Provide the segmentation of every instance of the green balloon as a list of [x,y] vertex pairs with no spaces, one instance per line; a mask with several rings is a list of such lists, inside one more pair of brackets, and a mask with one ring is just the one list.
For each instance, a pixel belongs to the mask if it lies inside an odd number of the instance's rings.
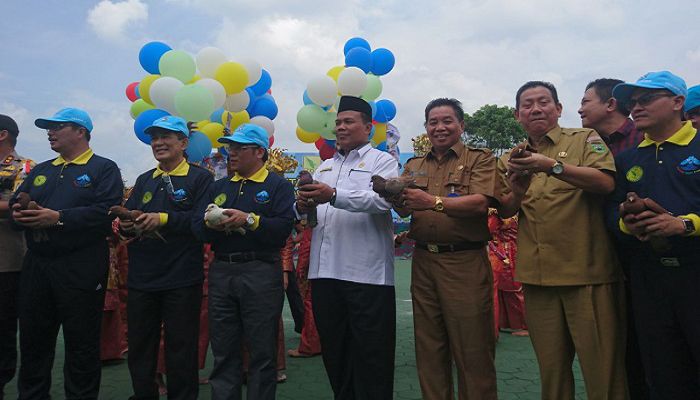
[[377,99],[381,94],[383,87],[379,77],[372,74],[367,74],[367,85],[364,91],[360,97],[366,101],[372,101]]
[[181,117],[189,121],[200,121],[208,118],[215,109],[215,99],[209,90],[205,86],[194,84],[189,84],[179,89],[175,94],[174,105]]
[[307,105],[302,107],[297,114],[297,123],[300,128],[308,132],[319,132],[326,124],[326,112],[319,105]]
[[143,112],[150,109],[154,109],[155,107],[144,100],[142,99],[137,99],[137,100],[133,102],[130,109],[130,113],[132,118],[135,119]]
[[196,65],[193,57],[184,51],[180,50],[170,50],[163,54],[159,61],[159,69],[162,76],[169,76],[177,79],[184,83],[186,83],[192,80],[196,71]]
[[337,112],[327,112],[326,117],[326,122],[324,127],[320,131],[321,136],[325,139],[336,140],[336,137],[334,132],[335,122],[337,116]]

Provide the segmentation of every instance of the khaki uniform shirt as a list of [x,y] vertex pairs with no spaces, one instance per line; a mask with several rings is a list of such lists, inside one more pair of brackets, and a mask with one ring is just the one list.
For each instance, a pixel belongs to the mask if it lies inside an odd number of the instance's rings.
[[[460,142],[450,148],[439,162],[432,150],[424,156],[409,159],[404,167],[403,176],[413,176],[417,187],[426,191],[432,195],[446,197],[476,194],[485,195],[494,204],[499,197],[496,170],[496,160],[489,149],[468,147]],[[446,213],[426,210],[412,212],[410,232],[408,236],[421,243],[442,244],[456,244],[468,241],[476,242],[491,240],[487,222],[487,214],[465,218],[450,217]]]
[[[26,249],[23,232],[12,230],[8,219],[3,217],[0,221],[0,273],[5,272],[20,271]],[[9,156],[0,163],[0,201],[4,202],[8,202],[13,193],[23,181],[30,169],[34,167],[34,163],[30,160],[24,159],[14,151]],[[29,161],[29,166],[25,172],[25,161]]]
[[[549,286],[583,285],[608,283],[620,280],[621,276],[611,239],[605,227],[604,214],[605,195],[587,192],[557,178],[543,173],[535,173],[519,212],[518,257],[515,279],[526,284]],[[566,129],[556,126],[539,141],[537,151],[546,156],[576,166],[590,167],[605,171],[615,172],[613,156],[597,133],[590,129]],[[510,151],[499,158],[498,167],[503,195],[511,192],[506,173]]]

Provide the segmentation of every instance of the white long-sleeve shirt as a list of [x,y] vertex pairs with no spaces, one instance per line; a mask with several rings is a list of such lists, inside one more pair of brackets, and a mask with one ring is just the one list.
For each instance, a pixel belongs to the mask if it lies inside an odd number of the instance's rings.
[[313,233],[310,256],[309,279],[328,278],[361,283],[394,286],[394,255],[393,224],[391,214],[391,205],[372,190],[371,176],[379,175],[385,178],[398,176],[398,163],[390,154],[372,148],[369,143],[351,151],[346,156],[336,153],[334,157],[323,162],[315,171],[314,179],[337,189],[334,205],[327,203],[317,206],[318,224]]

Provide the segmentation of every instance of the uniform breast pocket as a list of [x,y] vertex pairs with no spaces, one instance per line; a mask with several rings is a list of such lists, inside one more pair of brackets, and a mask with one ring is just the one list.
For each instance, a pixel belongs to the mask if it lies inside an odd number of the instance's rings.
[[351,169],[348,175],[348,179],[352,182],[355,187],[363,189],[367,188],[371,188],[371,178],[372,174],[370,170],[355,169]]
[[447,180],[445,184],[446,191],[447,196],[458,196],[465,195],[469,194],[469,173],[465,172],[450,172]]
[[416,176],[413,184],[416,188],[424,190],[427,190],[429,184],[429,180],[427,176]]

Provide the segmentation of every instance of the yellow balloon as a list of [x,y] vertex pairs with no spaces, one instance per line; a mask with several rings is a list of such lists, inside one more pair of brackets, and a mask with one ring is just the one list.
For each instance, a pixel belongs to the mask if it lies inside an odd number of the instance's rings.
[[248,74],[246,69],[241,64],[234,62],[225,62],[218,67],[215,74],[215,78],[225,89],[227,94],[232,94],[240,92],[248,86]]
[[150,97],[150,87],[154,81],[161,77],[161,75],[153,74],[147,76],[140,82],[139,87],[139,94],[141,99],[150,104],[154,104],[153,103]]
[[196,82],[201,79],[201,77],[197,75],[195,75],[190,81],[185,84],[191,84]]
[[384,123],[378,123],[374,125],[375,133],[372,139],[372,142],[376,145],[382,142],[386,142],[387,129],[387,125]]
[[222,125],[226,126],[229,114],[231,117],[231,123],[230,127],[231,131],[232,131],[240,125],[246,123],[250,122],[250,117],[247,111],[243,110],[244,111],[236,112],[224,111],[222,114]]
[[333,67],[327,71],[326,75],[330,76],[337,84],[339,74],[345,69],[345,66],[340,65],[342,66],[337,66]]
[[218,148],[223,146],[223,143],[219,143],[217,140],[224,135],[223,134],[224,126],[219,123],[214,122],[207,124],[199,130],[206,135],[209,139],[212,144],[212,148]]
[[304,130],[297,126],[296,130],[296,134],[299,140],[304,143],[313,143],[317,141],[321,136],[318,132],[308,132]]

